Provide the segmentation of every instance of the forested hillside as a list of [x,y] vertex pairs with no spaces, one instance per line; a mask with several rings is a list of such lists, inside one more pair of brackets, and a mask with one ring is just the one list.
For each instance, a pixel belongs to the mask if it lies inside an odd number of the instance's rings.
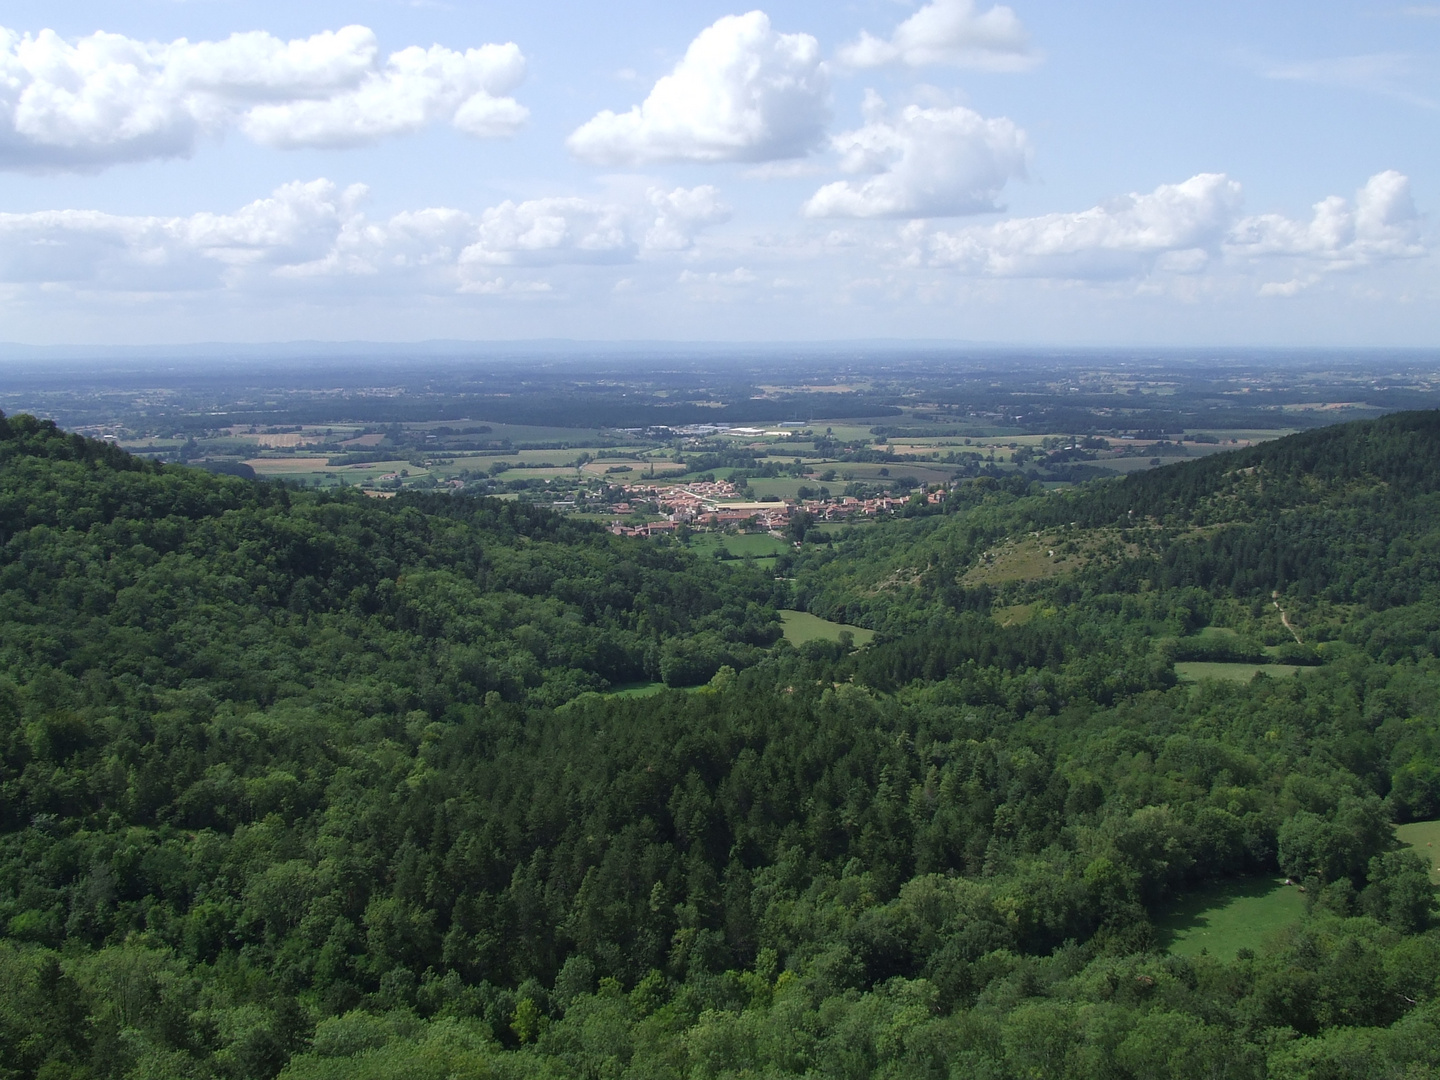
[[[486,499],[330,496],[147,463],[23,416],[0,423],[0,1078],[567,1077],[1312,1077],[1440,1075],[1440,932],[1426,866],[1396,842],[1391,823],[1440,817],[1440,421],[1428,412],[1345,426],[1060,494],[982,479],[909,516],[785,556],[780,579]],[[1306,889],[1302,921],[1237,955],[1170,955],[1156,923],[1175,898],[1203,883],[1286,875]],[[880,631],[867,649],[781,640],[774,609],[791,604]],[[1283,660],[1301,671],[1237,681],[1179,681],[1176,660]],[[634,699],[592,692],[646,677],[693,688]]]

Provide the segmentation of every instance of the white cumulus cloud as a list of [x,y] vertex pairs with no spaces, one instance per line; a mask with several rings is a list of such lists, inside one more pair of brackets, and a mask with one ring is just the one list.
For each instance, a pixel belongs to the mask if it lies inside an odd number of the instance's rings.
[[777,33],[764,12],[754,11],[744,15],[723,17],[699,34],[671,73],[659,79],[644,102],[621,114],[605,110],[573,132],[567,144],[582,159],[609,165],[677,161],[714,162],[727,161],[758,162],[802,156],[820,142],[829,116],[829,77],[815,37],[801,33]]
[[489,294],[535,292],[549,285],[511,276],[497,276],[497,269],[626,262],[687,248],[702,228],[724,219],[725,211],[714,188],[654,189],[625,203],[571,197],[505,202],[476,214],[452,208],[423,208],[372,222],[363,211],[367,190],[359,184],[342,190],[328,179],[285,184],[271,195],[228,214],[201,213],[183,217],[127,216],[72,210],[0,215],[0,282],[34,285],[68,284],[93,290],[143,292],[255,287],[267,278],[314,281],[338,278],[411,281],[429,289]]
[[476,225],[477,237],[460,255],[461,265],[551,265],[557,263],[630,261],[638,248],[628,229],[624,208],[580,198],[547,198],[516,203],[509,201],[484,211]]
[[838,51],[839,62],[853,68],[871,68],[895,63],[911,67],[944,64],[993,71],[1025,70],[1038,62],[1024,26],[1011,8],[1001,5],[981,12],[972,0],[933,0],[899,25],[887,41],[863,31],[859,39]]
[[1239,223],[1229,238],[1229,247],[1234,253],[1260,257],[1295,257],[1317,261],[1336,269],[1388,259],[1416,257],[1425,253],[1420,234],[1420,220],[1411,195],[1409,178],[1393,169],[1373,175],[1351,201],[1334,195],[1315,204],[1312,220],[1304,223],[1273,214],[1253,216]]
[[111,215],[92,211],[66,210],[0,215],[0,280],[15,283],[82,283],[95,288],[133,291],[202,288],[220,284],[227,272],[252,267],[277,270],[325,258],[366,192],[360,185],[342,191],[327,180],[283,185],[267,198],[255,201],[231,214],[202,213],[180,218]]
[[1319,280],[1316,276],[1306,279],[1294,279],[1284,282],[1268,282],[1261,285],[1258,291],[1259,296],[1268,298],[1272,297],[1289,298],[1294,297]]
[[404,49],[382,60],[373,31],[358,25],[287,42],[263,32],[235,34],[221,41],[146,42],[105,32],[69,41],[48,29],[31,36],[0,28],[0,169],[96,169],[120,162],[188,155],[203,137],[219,135],[236,126],[255,141],[278,147],[355,145],[445,122],[476,136],[511,134],[526,120],[526,109],[507,95],[524,77],[525,60],[515,44],[489,45],[463,52],[437,47]]
[[1200,174],[1180,184],[1161,185],[1148,194],[1130,194],[1078,213],[1059,213],[1004,221],[989,226],[921,235],[921,261],[993,276],[1027,276],[1081,279],[1126,277],[1146,273],[1160,262],[1174,269],[1195,269],[1219,251],[1242,203],[1240,185],[1222,174]]
[[833,182],[822,187],[804,204],[804,213],[811,217],[931,217],[980,213],[996,209],[996,200],[1009,179],[1024,176],[1030,149],[1024,132],[1007,118],[988,119],[963,106],[925,109],[911,104],[892,116],[886,114],[883,102],[871,92],[866,99],[866,122],[861,128],[835,136],[830,142],[841,155],[841,168],[850,173],[870,174],[863,179]]
[[655,212],[655,219],[645,238],[645,247],[657,251],[679,251],[691,247],[697,232],[708,226],[721,223],[729,219],[731,210],[721,199],[717,189],[709,184],[692,188],[677,188],[669,191],[653,187],[647,194],[647,200]]
[[932,231],[915,221],[901,233],[912,264],[951,267],[970,273],[998,277],[1044,277],[1076,280],[1138,277],[1157,272],[1193,273],[1224,263],[1234,268],[1279,261],[1295,274],[1287,281],[1266,283],[1258,290],[1264,296],[1291,296],[1318,282],[1320,273],[1426,254],[1407,176],[1389,170],[1372,176],[1352,201],[1332,196],[1317,203],[1310,221],[1298,221],[1276,214],[1243,216],[1241,185],[1223,174],[1200,174],[1181,183],[1161,185],[1147,194],[1129,194],[1081,212],[1050,214],[949,231]]
[[512,295],[541,294],[553,291],[550,283],[542,281],[522,281],[507,279],[502,276],[491,279],[467,279],[460,287],[459,292],[477,295]]
[[307,146],[346,146],[373,142],[385,137],[409,133],[438,122],[448,122],[465,133],[483,138],[511,134],[526,122],[528,110],[504,93],[520,83],[526,66],[519,48],[513,44],[484,46],[461,53],[437,45],[427,49],[412,47],[391,55],[383,67],[369,73],[357,86],[323,98],[259,105],[249,110],[240,125],[247,135],[261,144],[287,148]]
[[696,284],[704,284],[737,287],[754,284],[758,279],[754,272],[745,267],[737,267],[733,271],[701,273],[688,270],[682,271],[677,280],[681,284],[687,285]]

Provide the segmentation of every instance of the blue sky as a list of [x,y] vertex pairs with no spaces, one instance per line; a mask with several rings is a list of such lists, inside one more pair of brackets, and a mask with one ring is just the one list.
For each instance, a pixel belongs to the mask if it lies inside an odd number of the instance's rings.
[[860,0],[849,4],[775,2],[758,9],[713,3],[228,2],[224,0],[11,3],[0,18],[0,341],[121,343],[215,340],[510,338],[782,340],[905,337],[1018,343],[1435,345],[1440,327],[1435,214],[1440,205],[1440,4],[1301,2],[1182,4]]

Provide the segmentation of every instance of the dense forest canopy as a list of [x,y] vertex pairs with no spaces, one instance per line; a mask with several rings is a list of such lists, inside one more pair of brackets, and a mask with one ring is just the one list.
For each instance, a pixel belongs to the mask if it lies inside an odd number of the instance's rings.
[[[0,1078],[628,1076],[1425,1077],[1440,1072],[1440,931],[1426,866],[1396,842],[1392,823],[1440,818],[1440,417],[1409,412],[1059,493],[983,477],[902,518],[783,555],[777,574],[693,555],[680,544],[624,539],[530,506],[462,496],[327,494],[143,461],[23,415],[0,420]],[[1269,874],[1303,884],[1308,912],[1255,952],[1170,955],[1156,923],[1173,899],[1206,883]],[[783,641],[775,611],[789,605],[879,631],[870,647]],[[1243,682],[1177,681],[1175,661],[1273,659],[1302,670]],[[605,693],[641,679],[676,687],[645,698]]]

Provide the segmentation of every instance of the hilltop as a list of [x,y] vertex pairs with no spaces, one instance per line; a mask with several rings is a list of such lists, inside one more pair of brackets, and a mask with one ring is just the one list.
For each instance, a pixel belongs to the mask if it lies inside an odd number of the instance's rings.
[[1365,615],[1438,599],[1440,562],[1435,553],[1440,534],[1440,413],[1416,411],[1307,432],[1257,446],[1045,495],[983,480],[961,485],[942,505],[874,537],[856,531],[827,550],[813,552],[801,579],[810,590],[805,603],[819,614],[898,632],[938,612],[1006,608],[1051,596],[1066,605],[1100,596],[1197,589],[1229,611],[1280,596],[1311,622],[1312,636],[1324,641]]

